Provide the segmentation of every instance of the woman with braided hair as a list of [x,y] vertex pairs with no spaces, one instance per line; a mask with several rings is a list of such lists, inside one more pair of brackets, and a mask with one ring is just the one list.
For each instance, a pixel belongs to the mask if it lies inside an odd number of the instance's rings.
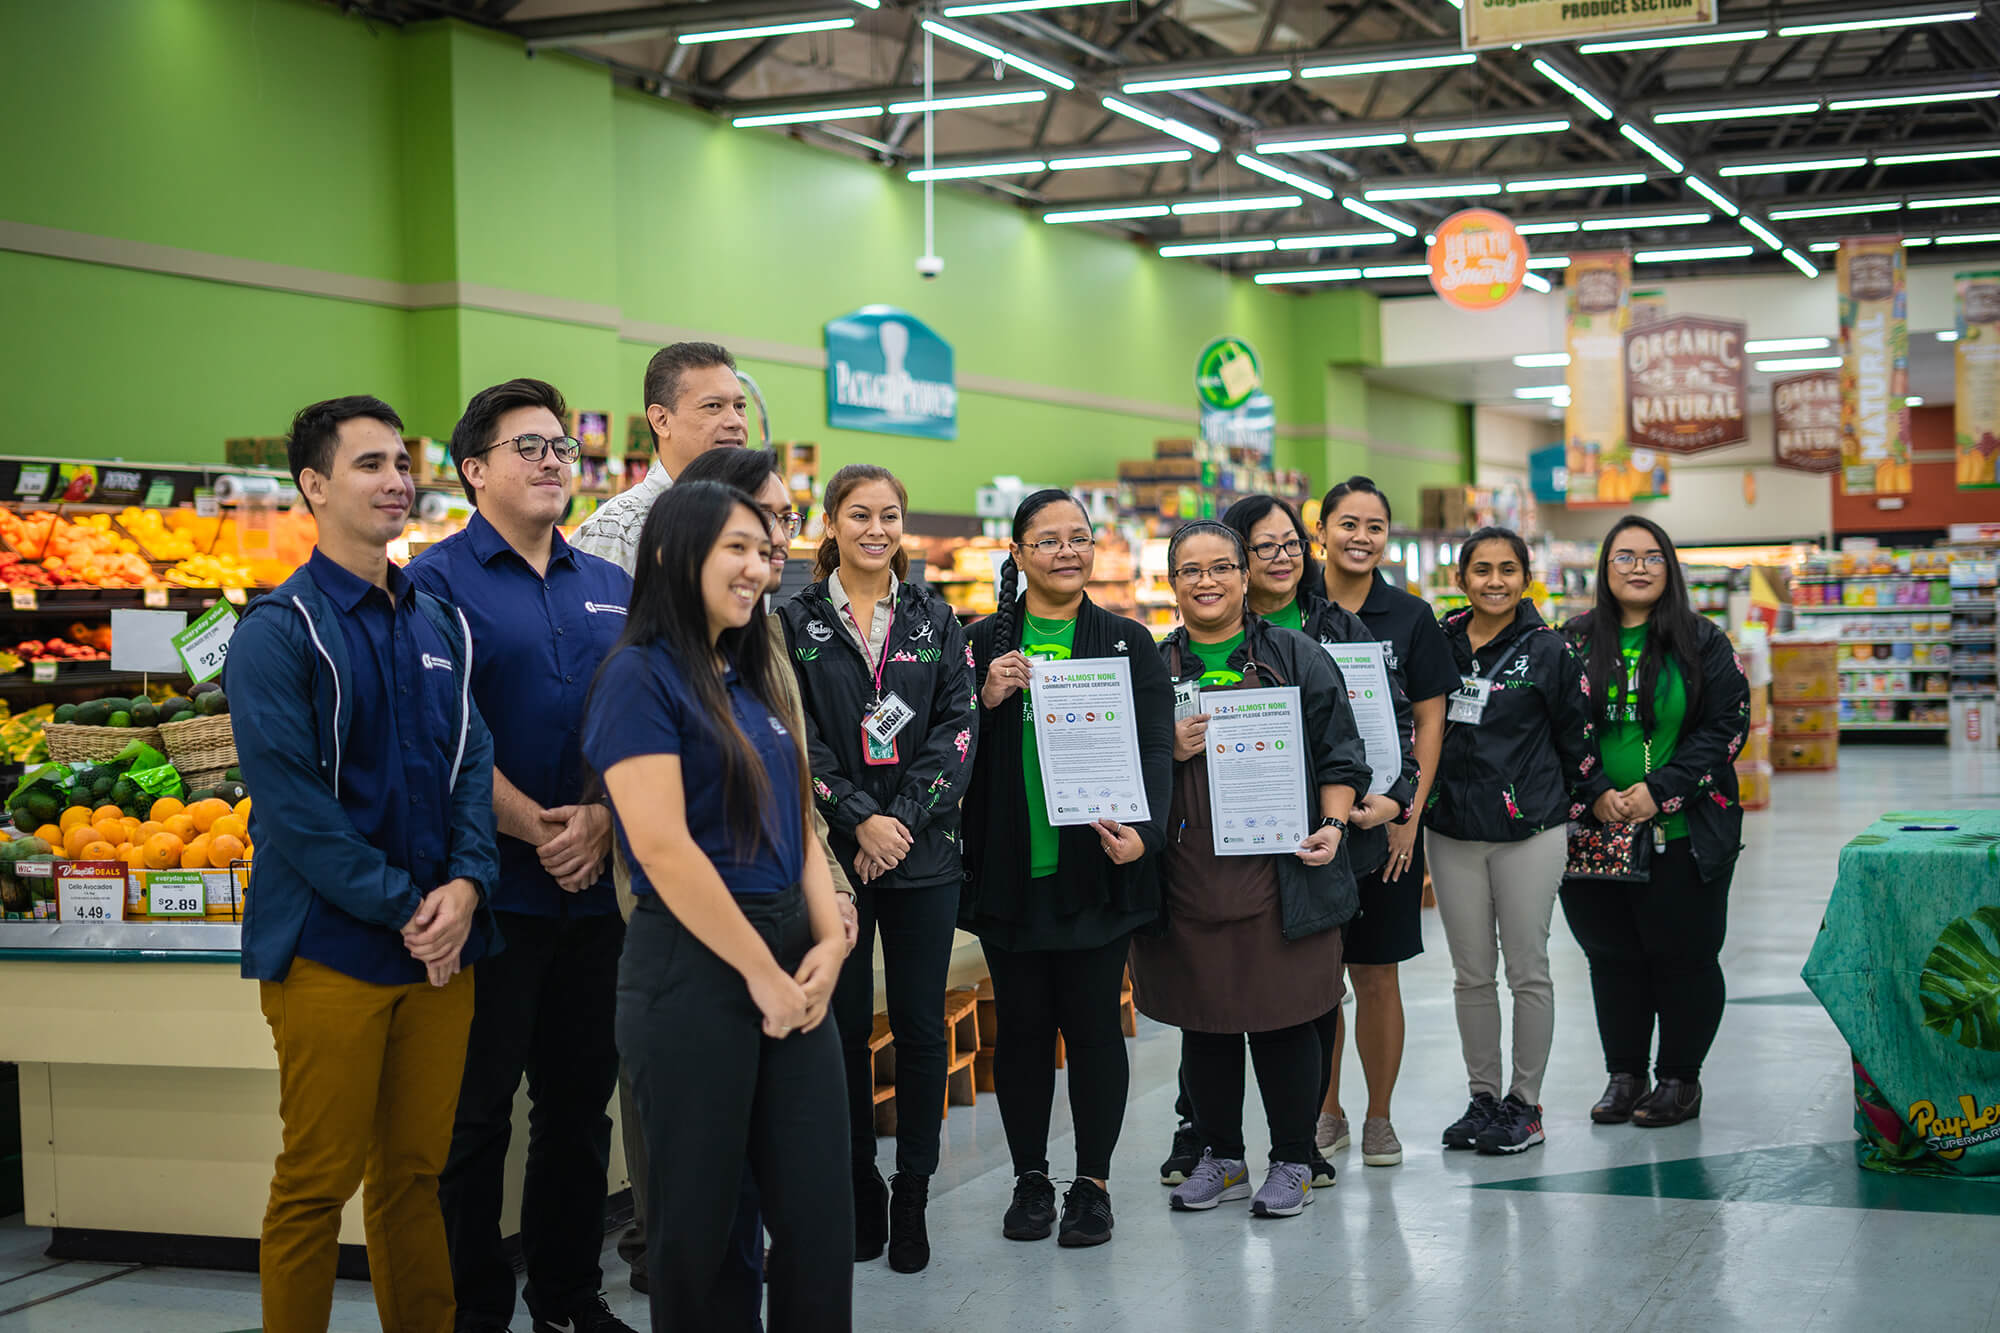
[[[1047,1150],[1054,1085],[1053,1049],[1059,1032],[1067,1048],[1069,1094],[1077,1141],[1076,1180],[1065,1196],[1058,1239],[1063,1246],[1090,1246],[1109,1240],[1113,1223],[1107,1180],[1124,1113],[1129,1072],[1120,1019],[1120,996],[1131,934],[1158,918],[1157,852],[1162,849],[1172,767],[1172,690],[1148,629],[1093,605],[1086,592],[1095,561],[1092,527],[1081,505],[1064,490],[1042,490],[1028,497],[1014,515],[1011,555],[1001,570],[999,610],[973,627],[970,637],[979,683],[979,737],[963,810],[965,884],[961,896],[961,924],[980,936],[993,982],[996,1013],[995,1081],[1017,1180],[1002,1232],[1016,1241],[1046,1239],[1057,1221]],[[1128,661],[1134,694],[1134,718],[1151,819],[1053,828],[1048,821],[1034,728],[1027,720],[1034,661],[1115,657]]]

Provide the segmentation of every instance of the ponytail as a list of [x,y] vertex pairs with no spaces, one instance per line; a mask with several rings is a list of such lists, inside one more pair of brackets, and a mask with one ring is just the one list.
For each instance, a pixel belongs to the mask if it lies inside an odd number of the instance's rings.
[[1020,581],[1020,572],[1014,559],[1010,554],[1002,564],[998,576],[996,594],[996,610],[993,617],[995,629],[991,655],[996,658],[1019,647],[1024,616],[1025,591],[1017,592]]
[[[886,468],[869,464],[852,464],[841,467],[828,482],[822,499],[822,514],[826,532],[815,554],[814,579],[823,582],[840,564],[839,546],[833,531],[839,508],[848,494],[862,484],[873,482],[886,483],[896,492],[906,520],[908,515],[908,497],[906,488],[894,474]],[[899,580],[907,580],[910,562],[907,550],[898,542],[892,558],[891,568]]]

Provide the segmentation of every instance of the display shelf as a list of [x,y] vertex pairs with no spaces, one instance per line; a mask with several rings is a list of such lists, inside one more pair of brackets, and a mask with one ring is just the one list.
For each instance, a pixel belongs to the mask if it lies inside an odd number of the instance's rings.
[[1947,731],[1950,727],[1949,721],[1933,722],[1886,721],[1868,721],[1864,722],[1843,722],[1839,724],[1839,731],[1915,731],[1930,732]]
[[1950,696],[1944,692],[1861,692],[1843,691],[1839,697],[1843,701],[1943,702],[1949,702]]
[[1916,673],[1949,674],[1950,665],[1919,665],[1908,662],[1888,659],[1877,659],[1863,664],[1840,664],[1837,669],[1842,674],[1865,674],[1886,671],[1906,671]]
[[180,673],[148,673],[132,671],[117,671],[91,663],[79,669],[67,670],[59,663],[56,678],[48,681],[35,681],[31,669],[0,675],[0,691],[11,692],[25,690],[108,685],[146,679],[149,675],[162,681],[184,678]]
[[11,921],[0,923],[0,956],[15,957],[47,951],[78,960],[128,961],[135,957],[169,956],[180,961],[208,961],[191,955],[223,955],[225,961],[235,961],[240,947],[241,924],[233,921],[201,922],[124,921],[93,923],[38,921]]
[[1814,576],[1794,576],[1794,581],[1803,584],[1838,584],[1854,582],[1923,581],[1946,581],[1950,578],[1949,574],[1933,573],[1888,573],[1880,574]]
[[1843,644],[1901,644],[1924,645],[1945,644],[1954,641],[1949,634],[1931,634],[1933,635],[1897,636],[1841,636],[1837,642]]

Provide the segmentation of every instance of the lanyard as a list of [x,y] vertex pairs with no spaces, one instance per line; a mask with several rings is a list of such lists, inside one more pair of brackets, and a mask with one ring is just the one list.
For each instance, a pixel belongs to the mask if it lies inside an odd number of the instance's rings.
[[[894,610],[892,605],[889,619],[885,629],[884,640],[879,657],[873,668],[873,681],[874,697],[878,702],[882,696],[882,683],[893,635]],[[861,627],[853,609],[851,599],[844,611],[865,646],[868,638],[867,631]],[[866,660],[864,646],[864,665]]]

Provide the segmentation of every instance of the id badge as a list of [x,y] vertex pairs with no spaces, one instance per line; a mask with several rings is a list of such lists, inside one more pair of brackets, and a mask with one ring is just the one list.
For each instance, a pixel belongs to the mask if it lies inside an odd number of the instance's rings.
[[862,720],[865,762],[871,765],[889,765],[898,762],[897,736],[914,717],[914,710],[895,693],[891,691]]
[[1480,723],[1494,686],[1492,680],[1476,677],[1464,677],[1459,691],[1453,693],[1448,702],[1447,720],[1454,723],[1476,725]]
[[1197,698],[1198,682],[1192,681],[1174,683],[1175,707],[1175,721],[1179,722],[1197,714]]

